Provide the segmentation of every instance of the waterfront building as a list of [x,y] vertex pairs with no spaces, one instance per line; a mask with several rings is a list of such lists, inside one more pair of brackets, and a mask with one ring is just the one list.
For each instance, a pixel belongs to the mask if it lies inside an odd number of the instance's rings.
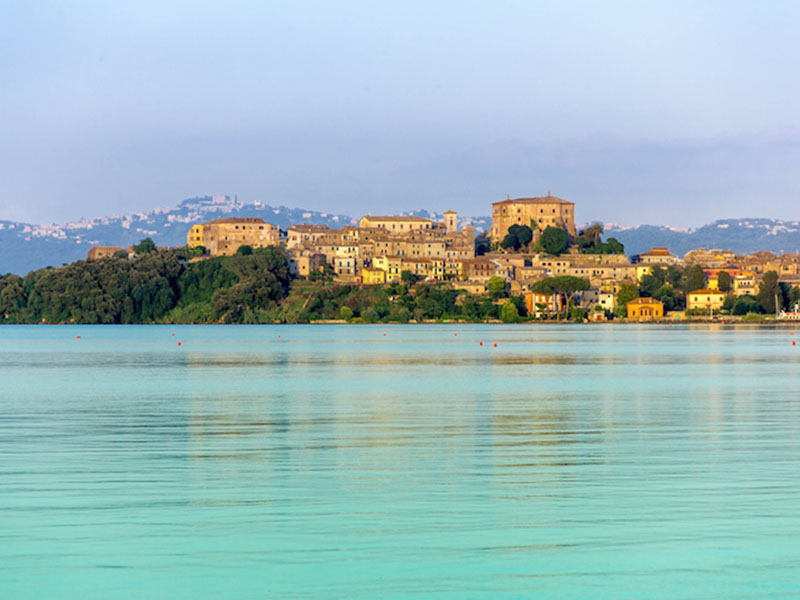
[[726,298],[726,294],[717,290],[705,288],[693,291],[687,294],[687,310],[699,309],[710,310],[720,310]]
[[738,296],[747,295],[756,296],[758,291],[758,284],[759,282],[755,272],[751,271],[742,271],[734,277],[732,282],[734,295]]
[[629,301],[626,305],[627,316],[629,319],[646,320],[650,320],[663,318],[664,314],[664,307],[663,303],[653,298],[647,297],[642,297]]
[[534,316],[538,318],[546,314],[556,313],[562,311],[564,307],[564,298],[562,294],[558,293],[551,294],[539,293],[528,291],[523,294],[524,299],[527,311],[529,315]]
[[599,288],[592,287],[580,293],[580,307],[590,309],[600,306],[605,310],[612,311],[616,309],[616,294],[612,292],[603,290]]

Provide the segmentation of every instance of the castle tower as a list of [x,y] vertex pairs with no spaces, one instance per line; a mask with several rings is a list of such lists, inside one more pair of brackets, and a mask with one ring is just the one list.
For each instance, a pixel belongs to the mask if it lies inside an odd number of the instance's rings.
[[444,222],[446,229],[446,233],[449,234],[454,233],[458,231],[457,216],[457,212],[449,210],[444,213]]

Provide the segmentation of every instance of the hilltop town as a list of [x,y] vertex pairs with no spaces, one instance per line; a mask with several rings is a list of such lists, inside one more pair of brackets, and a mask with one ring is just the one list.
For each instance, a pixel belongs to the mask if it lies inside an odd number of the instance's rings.
[[[800,255],[762,252],[738,256],[731,251],[698,249],[678,257],[662,246],[628,258],[621,243],[613,238],[602,241],[603,227],[595,224],[578,231],[575,224],[575,203],[549,194],[545,196],[499,200],[492,204],[491,229],[477,235],[473,226],[459,227],[458,214],[451,210],[444,213],[442,221],[416,216],[363,216],[356,224],[333,228],[326,225],[298,223],[285,230],[258,217],[227,217],[191,225],[186,235],[186,247],[191,250],[193,262],[239,254],[261,248],[278,247],[285,251],[291,276],[301,281],[318,281],[351,286],[389,286],[395,284],[436,283],[477,297],[488,296],[498,305],[513,304],[506,312],[509,319],[567,317],[599,321],[619,317],[641,320],[768,314],[796,318],[800,291]],[[135,257],[132,251],[113,246],[95,246],[88,252],[89,261],[118,255]]]

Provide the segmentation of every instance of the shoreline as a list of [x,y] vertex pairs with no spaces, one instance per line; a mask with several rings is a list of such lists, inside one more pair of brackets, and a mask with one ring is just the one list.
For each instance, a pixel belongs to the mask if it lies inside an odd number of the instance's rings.
[[675,320],[636,320],[620,319],[604,321],[590,321],[578,322],[567,320],[542,320],[506,323],[498,320],[475,322],[456,320],[447,320],[441,321],[431,320],[419,322],[413,320],[406,323],[396,322],[352,323],[342,320],[317,320],[306,323],[207,323],[185,322],[163,323],[74,323],[52,322],[22,323],[1,323],[0,327],[29,326],[70,326],[93,327],[133,326],[282,326],[335,325],[360,327],[365,326],[392,326],[471,325],[534,326],[548,326],[559,325],[584,326],[611,325],[615,326],[638,325],[748,325],[756,326],[769,325],[800,326],[800,320],[782,319],[743,319],[739,318],[711,319],[694,319]]

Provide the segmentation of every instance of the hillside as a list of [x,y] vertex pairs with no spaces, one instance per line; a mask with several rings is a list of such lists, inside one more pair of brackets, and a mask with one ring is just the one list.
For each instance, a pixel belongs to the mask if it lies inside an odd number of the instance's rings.
[[633,254],[644,252],[655,246],[666,246],[676,255],[682,256],[688,251],[699,248],[718,248],[732,250],[738,254],[746,254],[761,250],[765,250],[780,253],[796,252],[800,245],[800,222],[752,218],[720,220],[693,230],[681,230],[662,226],[646,225],[627,228],[608,224],[605,231],[606,237],[615,237],[625,245],[626,253]]
[[[313,211],[300,208],[276,207],[259,202],[243,203],[228,195],[186,199],[175,207],[144,212],[109,216],[60,225],[45,225],[0,221],[0,273],[24,274],[31,270],[51,266],[59,266],[85,257],[92,245],[110,245],[127,246],[149,236],[160,246],[179,246],[184,244],[190,224],[225,217],[260,217],[284,229],[299,223],[323,224],[335,228],[357,222],[353,216]],[[605,238],[614,237],[624,244],[628,255],[644,252],[655,246],[667,246],[675,254],[682,256],[690,250],[703,247],[729,249],[741,254],[764,250],[776,252],[796,252],[800,246],[800,222],[752,218],[720,220],[693,230],[682,230],[665,226],[647,225],[628,227],[606,223]],[[489,216],[471,217],[459,216],[459,226],[473,225],[477,234],[489,229],[492,220]],[[402,212],[441,221],[442,214],[423,210]]]
[[[95,245],[127,246],[150,236],[158,246],[180,246],[185,244],[187,232],[191,224],[226,217],[259,217],[283,229],[299,223],[319,224],[337,228],[357,222],[350,216],[282,206],[276,207],[259,202],[244,203],[228,196],[189,198],[173,208],[99,218],[60,225],[40,225],[0,220],[0,274],[7,273],[24,274],[31,270],[51,266],[60,266],[86,257],[89,249]],[[461,225],[473,224],[478,232],[488,229],[491,219],[487,217],[471,218],[459,218]],[[443,215],[421,210],[407,213],[441,220]]]
[[226,217],[260,217],[282,228],[298,223],[325,224],[333,228],[352,223],[350,217],[295,208],[275,207],[258,202],[247,204],[229,196],[214,196],[188,199],[173,208],[99,218],[60,225],[39,225],[6,221],[0,221],[0,273],[24,274],[31,270],[49,266],[58,266],[86,257],[88,250],[95,245],[127,246],[150,236],[158,246],[177,246],[186,244],[186,234],[191,224]]

